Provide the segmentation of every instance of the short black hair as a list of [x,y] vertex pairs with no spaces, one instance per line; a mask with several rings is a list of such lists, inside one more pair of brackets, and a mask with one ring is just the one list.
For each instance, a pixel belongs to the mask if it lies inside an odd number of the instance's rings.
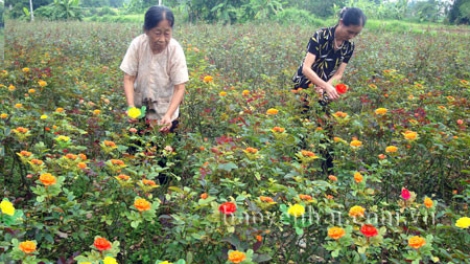
[[144,26],[143,25],[144,30],[149,30],[153,28],[158,25],[161,21],[166,20],[170,21],[169,22],[171,27],[173,27],[174,23],[174,16],[172,11],[168,8],[164,6],[160,6],[154,5],[156,6],[152,6],[146,11],[145,15]]
[[353,7],[351,8],[346,7],[341,10],[340,15],[340,19],[342,19],[345,26],[351,26],[349,25],[360,26],[365,26],[367,18],[364,14],[361,9]]

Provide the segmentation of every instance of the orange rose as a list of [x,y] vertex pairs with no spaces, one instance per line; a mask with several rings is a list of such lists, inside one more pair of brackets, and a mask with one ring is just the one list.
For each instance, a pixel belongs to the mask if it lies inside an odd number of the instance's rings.
[[156,185],[155,181],[151,180],[143,179],[142,182],[144,185],[152,186],[156,186],[157,184]]
[[19,154],[20,156],[25,157],[29,157],[33,154],[31,152],[25,151],[21,151]]
[[97,237],[96,239],[95,237],[94,245],[97,250],[102,251],[108,250],[112,248],[112,244],[105,238],[101,237]]
[[38,159],[33,159],[29,162],[31,162],[31,164],[39,166],[43,164],[43,161]]
[[302,156],[307,157],[316,157],[316,156],[313,152],[305,150],[301,150],[301,152]]
[[74,160],[78,157],[77,156],[73,154],[70,153],[65,156],[67,159]]
[[334,226],[336,227],[329,228],[328,231],[328,237],[332,238],[336,240],[337,240],[344,236],[346,232],[345,231],[343,228]]
[[130,179],[130,176],[123,174],[121,174],[117,176],[120,180],[122,180],[126,181]]
[[300,194],[299,197],[301,200],[310,201],[314,199],[309,195],[306,195]]
[[30,254],[36,251],[36,242],[34,241],[30,241],[29,240],[19,243],[19,249],[25,253],[28,254]]
[[235,263],[237,264],[243,262],[246,258],[246,257],[245,253],[238,251],[230,251],[228,255],[228,259],[231,263]]
[[433,205],[433,200],[428,197],[425,197],[424,202],[425,207],[427,208],[431,208]]
[[258,152],[258,149],[250,147],[248,147],[244,150],[248,153],[255,154]]
[[348,114],[344,112],[340,111],[338,111],[332,115],[338,118],[344,118],[348,116]]
[[415,249],[418,249],[426,244],[426,240],[422,237],[418,236],[414,236],[409,238],[408,243],[409,246]]
[[207,199],[209,195],[207,193],[203,193],[200,195],[200,199],[204,199],[203,200]]
[[137,198],[134,203],[134,207],[140,212],[146,211],[150,210],[151,206],[150,202],[142,198]]
[[273,128],[272,131],[273,132],[278,133],[282,133],[286,130],[285,129],[281,127],[277,127],[277,126]]
[[111,160],[112,165],[119,166],[125,166],[125,164],[122,160],[116,159],[111,159]]
[[334,182],[336,182],[338,180],[336,176],[332,175],[330,175],[329,174],[328,179]]
[[274,201],[271,197],[261,196],[259,197],[262,202],[268,202],[266,203],[274,202]]
[[354,175],[354,179],[356,183],[361,183],[363,180],[363,176],[358,172],[357,171]]
[[103,142],[106,147],[114,148],[117,147],[115,143],[112,141],[104,140]]
[[46,186],[54,185],[56,182],[56,177],[49,173],[45,173],[40,175],[39,179],[42,184]]

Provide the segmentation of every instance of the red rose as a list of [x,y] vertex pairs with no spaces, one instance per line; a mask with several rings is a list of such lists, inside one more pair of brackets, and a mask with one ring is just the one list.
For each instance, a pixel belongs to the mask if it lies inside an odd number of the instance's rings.
[[337,84],[336,87],[336,89],[339,94],[343,94],[347,92],[348,88],[348,86],[344,84],[340,83],[342,84]]
[[361,228],[360,230],[363,235],[369,238],[369,237],[373,237],[378,235],[378,230],[372,225],[368,224],[364,224]]
[[234,203],[230,202],[226,202],[222,204],[221,204],[219,208],[219,211],[224,214],[231,214],[235,212],[236,210],[236,205]]
[[112,246],[110,242],[105,238],[99,237],[97,237],[94,242],[94,245],[97,250],[102,251],[108,250],[112,248]]
[[410,199],[410,195],[411,197],[409,190],[405,188],[402,188],[401,195],[401,197],[405,200],[406,200]]

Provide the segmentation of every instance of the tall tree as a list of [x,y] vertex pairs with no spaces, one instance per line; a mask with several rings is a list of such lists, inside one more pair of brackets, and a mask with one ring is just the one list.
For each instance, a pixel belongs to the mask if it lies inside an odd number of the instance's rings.
[[[25,15],[23,10],[26,8],[26,10],[30,10],[30,0],[5,0],[4,5],[5,3],[5,14],[8,17],[14,18],[18,18]],[[32,0],[34,10],[40,7],[45,6],[50,4],[55,0]]]
[[30,11],[31,17],[31,21],[34,21],[34,15],[33,4],[32,0],[29,0],[30,4]]
[[448,19],[450,23],[459,24],[469,24],[470,22],[470,1],[466,0],[455,0],[450,10],[448,15]]

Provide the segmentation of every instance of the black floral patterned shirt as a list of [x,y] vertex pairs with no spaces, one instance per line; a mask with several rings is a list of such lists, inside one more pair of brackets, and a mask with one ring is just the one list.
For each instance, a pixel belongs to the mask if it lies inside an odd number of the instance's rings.
[[[323,28],[314,33],[307,46],[307,51],[315,56],[315,61],[311,68],[322,80],[327,81],[332,77],[342,63],[348,63],[354,51],[354,43],[350,41],[345,41],[340,49],[335,51],[334,46],[334,37],[336,26],[333,27]],[[310,80],[303,75],[302,70],[303,60],[300,66],[293,78],[295,88],[309,88]]]

